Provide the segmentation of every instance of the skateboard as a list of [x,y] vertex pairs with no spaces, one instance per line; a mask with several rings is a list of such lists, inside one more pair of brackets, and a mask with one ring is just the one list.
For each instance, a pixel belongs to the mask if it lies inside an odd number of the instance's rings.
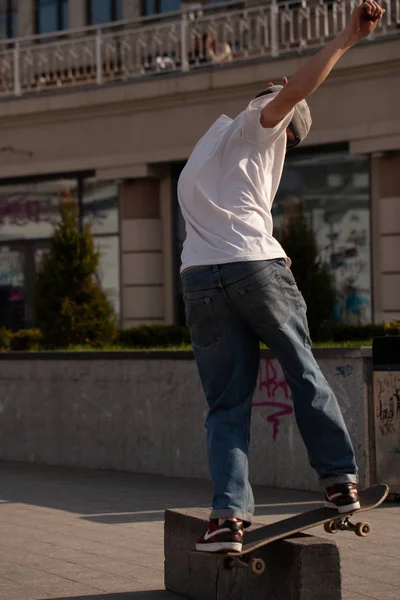
[[249,568],[254,574],[261,575],[265,569],[264,559],[248,556],[254,551],[272,542],[293,536],[318,525],[323,525],[326,532],[334,535],[340,531],[353,531],[357,536],[366,537],[371,533],[371,525],[367,521],[351,522],[351,516],[377,507],[384,502],[389,492],[389,487],[384,484],[378,484],[359,492],[361,509],[344,513],[339,513],[335,510],[324,507],[317,508],[282,520],[256,529],[245,534],[246,540],[241,553],[228,553],[223,556],[224,567],[230,570],[234,568]]

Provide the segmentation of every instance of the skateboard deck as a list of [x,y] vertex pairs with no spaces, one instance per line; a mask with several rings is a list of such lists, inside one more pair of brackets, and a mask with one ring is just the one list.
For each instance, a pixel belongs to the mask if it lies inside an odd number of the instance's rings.
[[245,542],[240,553],[234,552],[225,553],[221,558],[225,567],[230,570],[234,568],[250,568],[256,575],[261,575],[265,569],[265,563],[263,559],[249,556],[254,551],[270,543],[293,536],[316,526],[323,525],[326,532],[334,534],[340,531],[352,531],[361,538],[369,535],[371,531],[371,525],[365,521],[359,521],[355,524],[350,521],[351,516],[376,508],[383,503],[389,492],[389,487],[384,484],[378,484],[359,492],[361,509],[340,513],[333,509],[322,507],[311,510],[258,528],[245,534]]
[[326,524],[325,530],[330,533],[337,533],[340,529],[349,530],[353,530],[358,535],[364,537],[370,533],[371,529],[369,524],[361,523],[366,526],[364,529],[360,526],[350,524],[349,517],[372,509],[378,507],[385,499],[389,492],[389,487],[384,484],[378,484],[359,492],[361,508],[355,511],[351,511],[344,513],[338,513],[336,510],[324,507],[317,508],[282,520],[256,529],[245,534],[246,543],[243,546],[241,553],[229,553],[230,557],[234,555],[239,556],[247,554],[267,544],[301,532],[313,527]]

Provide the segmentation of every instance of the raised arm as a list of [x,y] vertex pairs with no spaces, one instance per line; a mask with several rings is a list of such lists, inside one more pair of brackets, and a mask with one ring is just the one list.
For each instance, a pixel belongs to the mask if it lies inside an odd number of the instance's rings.
[[369,0],[354,9],[349,22],[345,29],[333,40],[306,62],[288,82],[278,95],[261,112],[260,122],[263,128],[274,128],[294,107],[297,103],[310,95],[322,84],[343,54],[359,41],[367,37],[374,31],[377,24],[385,12],[374,0]]

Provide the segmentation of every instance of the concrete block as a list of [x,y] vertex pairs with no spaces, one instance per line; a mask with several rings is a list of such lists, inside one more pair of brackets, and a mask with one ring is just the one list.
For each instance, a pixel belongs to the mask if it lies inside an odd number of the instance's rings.
[[266,571],[260,576],[255,575],[248,569],[236,569],[229,571],[224,567],[224,555],[209,555],[194,552],[194,540],[203,533],[207,523],[209,511],[205,509],[188,509],[186,510],[167,510],[165,514],[165,586],[167,590],[184,596],[192,600],[322,600],[341,600],[341,575],[339,550],[335,542],[303,534],[267,545],[251,554],[255,557],[263,558],[266,564]]

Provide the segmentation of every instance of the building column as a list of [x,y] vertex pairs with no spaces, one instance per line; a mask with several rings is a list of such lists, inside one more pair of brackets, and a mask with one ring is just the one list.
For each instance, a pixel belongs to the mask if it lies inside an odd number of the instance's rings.
[[34,6],[32,0],[19,0],[18,5],[17,21],[18,33],[18,37],[24,37],[33,35],[35,33],[34,28]]
[[83,27],[87,26],[86,19],[86,3],[82,0],[69,0],[69,28],[71,29]]
[[144,178],[123,182],[120,187],[120,214],[121,274],[122,302],[121,311],[123,328],[133,327],[144,324],[164,323],[164,275],[162,231],[162,224],[160,216],[160,180],[153,178]]
[[372,182],[371,193],[372,262],[373,266],[373,286],[374,322],[379,323],[384,321],[388,322],[395,318],[400,318],[400,265],[399,261],[400,249],[400,153],[389,155],[377,156],[372,158],[371,178]]
[[139,18],[141,15],[141,0],[124,0],[123,9],[123,18],[126,20],[131,20]]
[[174,258],[174,241],[173,234],[174,230],[173,215],[173,205],[172,182],[170,173],[166,173],[160,183],[160,212],[162,224],[163,269],[164,273],[164,322],[167,324],[173,324],[175,320],[175,305],[174,301],[175,295],[175,280],[176,276]]

